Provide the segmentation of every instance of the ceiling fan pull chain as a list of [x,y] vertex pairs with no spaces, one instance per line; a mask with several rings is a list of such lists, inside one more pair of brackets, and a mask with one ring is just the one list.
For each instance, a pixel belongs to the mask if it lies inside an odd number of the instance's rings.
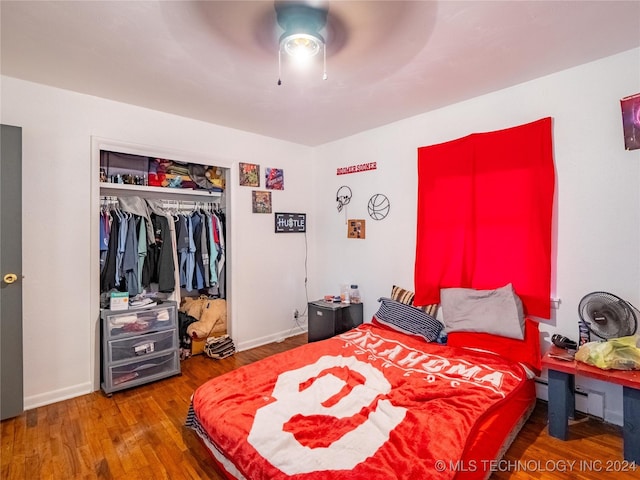
[[281,79],[281,48],[279,48],[278,55],[278,80],[277,85],[279,86],[282,84]]
[[324,58],[323,63],[323,80],[327,80],[326,63],[326,43],[323,43],[323,54]]

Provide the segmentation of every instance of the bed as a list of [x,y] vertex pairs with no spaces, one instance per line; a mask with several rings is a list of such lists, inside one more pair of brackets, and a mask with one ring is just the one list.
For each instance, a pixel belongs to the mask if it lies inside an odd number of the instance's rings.
[[228,479],[272,480],[285,479],[307,480],[328,479],[483,479],[488,477],[530,414],[535,404],[534,378],[540,362],[537,323],[523,317],[518,321],[522,328],[521,338],[506,337],[485,331],[488,327],[461,328],[447,326],[447,345],[441,344],[443,325],[422,309],[390,298],[381,300],[380,308],[370,322],[335,337],[301,346],[240,368],[206,382],[194,392],[186,424],[198,435]]

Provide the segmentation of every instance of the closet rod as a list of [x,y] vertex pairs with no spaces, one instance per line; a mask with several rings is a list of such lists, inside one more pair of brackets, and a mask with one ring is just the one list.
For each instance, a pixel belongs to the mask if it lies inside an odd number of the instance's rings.
[[200,208],[211,209],[215,209],[219,208],[218,203],[212,202],[193,201],[185,200],[163,200],[161,205],[163,209],[186,210],[195,210]]
[[[218,202],[191,200],[185,200],[163,199],[161,202],[161,208],[166,210],[183,211],[192,211],[200,208],[213,211],[215,210],[219,211],[224,210]],[[101,206],[114,205],[112,204],[119,205],[119,197],[115,196],[102,196],[101,197]]]

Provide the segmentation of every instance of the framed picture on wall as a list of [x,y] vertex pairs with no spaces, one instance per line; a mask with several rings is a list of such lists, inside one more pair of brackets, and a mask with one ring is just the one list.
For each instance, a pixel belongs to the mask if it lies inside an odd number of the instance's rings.
[[626,97],[621,100],[621,104],[623,123],[623,131],[626,150],[634,150],[640,148],[640,93]]
[[275,227],[275,233],[306,233],[306,213],[293,213],[277,212],[274,213]]
[[348,230],[347,234],[348,238],[357,239],[366,239],[366,223],[364,219],[349,219],[347,223],[348,223]]
[[267,189],[280,190],[284,190],[284,173],[282,169],[266,167],[265,170],[265,186]]
[[252,191],[252,213],[272,213],[272,201],[271,192],[267,191]]
[[243,163],[239,163],[239,185],[241,186],[260,187],[260,166],[256,164]]

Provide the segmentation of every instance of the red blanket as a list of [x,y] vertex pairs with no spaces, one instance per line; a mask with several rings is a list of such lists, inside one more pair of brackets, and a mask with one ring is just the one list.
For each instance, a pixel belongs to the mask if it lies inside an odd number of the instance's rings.
[[215,378],[198,388],[193,397],[192,406],[197,419],[209,440],[233,462],[238,471],[234,476],[255,480],[294,479],[300,480],[333,479],[453,479],[457,469],[482,467],[457,464],[478,422],[522,386],[526,376],[520,366],[490,354],[432,344],[368,324],[328,340],[312,343],[265,359]]

